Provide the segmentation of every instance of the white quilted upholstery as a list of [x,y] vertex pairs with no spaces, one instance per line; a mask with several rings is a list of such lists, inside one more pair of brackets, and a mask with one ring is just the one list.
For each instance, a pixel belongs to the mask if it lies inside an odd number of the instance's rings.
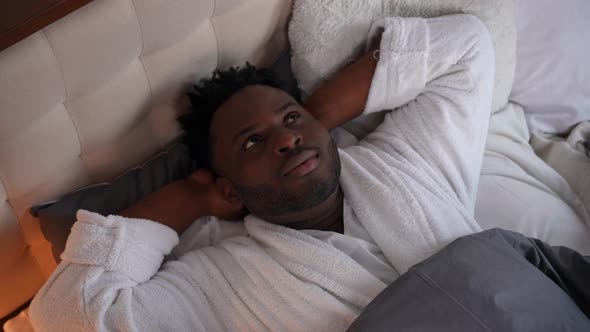
[[291,5],[289,0],[96,0],[0,53],[0,295],[0,317],[10,312],[31,297],[55,267],[48,245],[41,233],[37,221],[28,214],[28,208],[34,204],[56,198],[80,186],[109,179],[143,160],[178,136],[179,132],[175,119],[179,108],[180,94],[188,84],[206,75],[216,68],[243,63],[247,60],[256,64],[269,64],[283,49],[286,41],[285,28]]

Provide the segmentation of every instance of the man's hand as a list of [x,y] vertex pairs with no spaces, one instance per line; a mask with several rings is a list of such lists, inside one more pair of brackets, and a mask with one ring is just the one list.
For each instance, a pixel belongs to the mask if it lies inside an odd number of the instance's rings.
[[192,175],[184,179],[175,181],[148,195],[134,205],[119,213],[126,217],[152,220],[168,226],[180,233],[187,229],[195,220],[201,217],[211,215],[227,220],[234,220],[244,216],[246,212],[245,208],[239,204],[232,204],[225,199],[215,182],[212,173],[207,170],[199,170]]
[[206,205],[205,212],[210,215],[226,220],[237,220],[242,218],[248,212],[242,204],[238,205],[228,202],[223,195],[218,185],[216,184],[214,176],[210,170],[206,169],[200,169],[193,173],[189,179],[197,194],[197,197],[202,197]]

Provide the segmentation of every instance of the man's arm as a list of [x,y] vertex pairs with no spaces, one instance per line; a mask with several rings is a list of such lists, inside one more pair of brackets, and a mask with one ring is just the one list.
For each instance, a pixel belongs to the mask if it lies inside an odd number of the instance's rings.
[[222,194],[215,182],[213,174],[208,170],[200,169],[187,178],[173,182],[150,194],[134,205],[121,212],[121,216],[132,218],[156,221],[173,229],[179,234],[183,232],[197,219],[204,216],[212,215],[225,220],[234,220],[243,217],[246,211],[242,204],[233,204],[224,199]]
[[305,101],[305,108],[319,120],[328,129],[332,129],[345,123],[355,118],[363,113],[369,92],[374,71],[377,65],[377,60],[374,55],[375,49],[363,55],[363,56],[356,61],[346,67],[324,83]]
[[178,235],[170,228],[152,221],[111,216],[107,217],[81,210],[77,214],[78,221],[74,224],[59,266],[32,301],[29,311],[31,322],[36,331],[111,331],[128,330],[132,331],[163,330],[207,330],[215,318],[202,291],[196,287],[181,260],[161,267],[163,259],[178,242]]
[[380,58],[374,73],[365,108],[365,114],[385,110],[394,110],[387,113],[382,124],[365,138],[366,142],[382,148],[384,152],[413,167],[434,186],[429,189],[448,193],[469,211],[473,212],[491,109],[494,72],[494,50],[490,34],[478,18],[468,15],[450,15],[431,19],[394,17],[381,20],[373,29],[384,28],[380,45]]
[[191,176],[167,185],[121,213],[128,218],[112,215],[107,217],[87,211],[78,211],[77,220],[72,229],[60,265],[34,298],[30,308],[31,321],[37,331],[59,331],[156,330],[195,330],[222,329],[217,324],[207,299],[201,290],[195,285],[183,264],[183,256],[174,264],[162,266],[163,259],[179,242],[178,236],[199,217],[213,215],[227,219],[237,218],[245,212],[241,206],[234,206],[224,200],[210,172],[199,170]]
[[187,178],[170,183],[158,190],[149,194],[140,201],[132,206],[121,212],[120,215],[125,217],[150,220],[156,221],[171,228],[180,234],[185,230],[198,218],[208,215],[205,197],[194,186],[190,178]]
[[[402,140],[410,150],[417,153],[438,175],[439,182],[445,189],[455,193],[462,205],[473,211],[490,113],[494,72],[494,50],[488,31],[478,19],[469,15],[453,15],[431,19],[394,17],[382,19],[374,25],[368,39],[373,40],[379,31],[384,31],[380,41],[379,62],[373,58],[373,52],[369,52],[330,79],[311,95],[304,105],[330,130],[362,114],[390,110],[383,123],[369,139],[380,138],[391,142],[395,139]],[[423,169],[423,164],[415,166]]]

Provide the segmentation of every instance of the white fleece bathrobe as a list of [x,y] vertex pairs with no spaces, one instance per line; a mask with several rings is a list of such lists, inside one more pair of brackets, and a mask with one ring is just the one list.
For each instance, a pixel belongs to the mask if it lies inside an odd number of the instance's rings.
[[212,331],[231,330],[254,331],[337,331],[345,329],[380,291],[409,268],[437,251],[454,239],[480,230],[473,218],[473,210],[491,105],[494,65],[492,41],[483,24],[473,16],[458,15],[432,19],[410,18],[387,18],[376,23],[370,33],[385,27],[380,46],[380,57],[370,90],[365,113],[389,110],[382,124],[359,143],[339,150],[342,164],[341,184],[344,194],[344,234],[313,230],[299,231],[267,223],[249,215],[243,223],[228,223],[211,217],[197,220],[180,240],[173,230],[155,222],[111,216],[105,217],[85,211],[79,212],[60,265],[32,302],[29,313],[32,323],[38,331],[124,330],[135,331]]

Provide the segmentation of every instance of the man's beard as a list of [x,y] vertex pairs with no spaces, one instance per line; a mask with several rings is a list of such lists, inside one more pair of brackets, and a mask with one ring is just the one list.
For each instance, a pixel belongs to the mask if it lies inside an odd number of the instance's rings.
[[299,195],[282,191],[277,193],[273,185],[243,186],[236,186],[242,200],[250,212],[259,216],[281,216],[292,213],[301,212],[314,207],[325,201],[338,188],[341,166],[337,148],[335,142],[332,140],[328,150],[330,158],[327,162],[331,163],[328,177],[323,181],[319,181],[312,186],[310,190]]

